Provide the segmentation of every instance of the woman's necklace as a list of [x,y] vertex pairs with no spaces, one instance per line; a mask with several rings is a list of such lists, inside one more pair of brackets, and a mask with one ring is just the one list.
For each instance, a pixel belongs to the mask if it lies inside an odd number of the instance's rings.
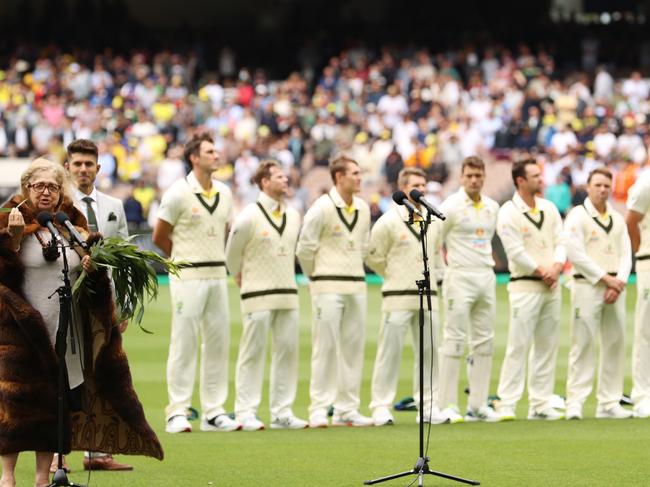
[[44,259],[49,262],[56,261],[60,255],[59,249],[57,245],[56,240],[52,237],[47,243],[43,238],[38,230],[35,234],[42,247],[42,251]]

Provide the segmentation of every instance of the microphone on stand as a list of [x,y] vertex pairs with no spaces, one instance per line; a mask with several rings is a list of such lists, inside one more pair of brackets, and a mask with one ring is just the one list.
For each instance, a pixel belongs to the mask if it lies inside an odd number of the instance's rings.
[[47,228],[50,232],[55,240],[59,243],[64,243],[61,235],[57,229],[53,224],[53,219],[52,214],[46,211],[41,211],[37,216],[37,220],[40,225]]
[[446,218],[439,210],[435,208],[435,206],[426,200],[423,193],[416,189],[412,189],[410,193],[410,197],[417,202],[426,208],[430,214],[441,220],[445,220]]
[[421,213],[408,198],[406,194],[400,190],[393,193],[392,197],[395,203],[405,206],[412,215],[415,214],[422,218],[423,218]]
[[60,211],[55,216],[57,222],[68,230],[70,234],[72,242],[70,242],[81,246],[84,250],[88,250],[88,245],[81,235],[74,226],[71,222],[68,215],[64,212]]

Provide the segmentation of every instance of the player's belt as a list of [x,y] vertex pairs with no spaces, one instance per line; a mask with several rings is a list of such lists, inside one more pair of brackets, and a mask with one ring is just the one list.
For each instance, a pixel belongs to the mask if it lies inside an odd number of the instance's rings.
[[511,276],[510,281],[511,282],[523,280],[532,281],[542,281],[542,278],[538,276],[521,276],[512,278]]
[[264,296],[280,294],[290,294],[294,295],[298,293],[297,289],[291,288],[281,288],[277,289],[273,289],[257,291],[245,293],[241,294],[241,299],[247,299]]
[[191,268],[214,267],[225,267],[225,261],[202,261],[198,262],[184,263],[180,264],[179,267],[184,268]]
[[[419,296],[419,290],[393,290],[391,291],[383,291],[382,294],[383,297],[400,296]],[[430,290],[428,294],[430,296],[437,296],[437,290]]]
[[636,259],[637,261],[650,260],[650,255],[642,255],[644,256],[640,256],[636,257]]
[[[586,279],[584,278],[586,277],[581,274],[576,274],[572,276],[574,277],[572,278],[577,279]],[[615,276],[618,274],[613,272],[608,272],[607,274],[611,276]]]
[[315,276],[310,277],[310,281],[346,281],[361,282],[365,282],[365,276],[356,276],[334,275],[321,275]]

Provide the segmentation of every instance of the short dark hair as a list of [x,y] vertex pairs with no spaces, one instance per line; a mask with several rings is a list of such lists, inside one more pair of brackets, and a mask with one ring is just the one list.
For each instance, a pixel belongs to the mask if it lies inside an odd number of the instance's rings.
[[612,172],[608,169],[604,167],[598,167],[590,172],[587,180],[587,184],[589,184],[593,177],[593,176],[598,174],[602,175],[611,180],[613,180],[613,176]]
[[332,180],[335,185],[336,183],[336,174],[340,173],[344,173],[347,171],[347,167],[348,163],[352,163],[358,166],[358,162],[348,156],[344,155],[339,155],[330,160],[329,168]]
[[537,162],[532,158],[525,158],[514,162],[512,166],[512,176],[513,182],[516,188],[518,188],[517,179],[520,177],[526,179],[526,166],[531,165],[537,165]]
[[212,138],[209,133],[205,132],[204,133],[196,134],[185,144],[184,149],[183,157],[189,172],[192,170],[192,163],[189,156],[195,155],[199,155],[202,142],[207,142],[214,143]]
[[67,146],[67,150],[66,159],[69,160],[73,154],[78,153],[92,155],[95,159],[96,162],[98,158],[98,148],[96,144],[92,141],[87,139],[76,139]]
[[265,178],[270,178],[271,174],[271,170],[273,167],[277,167],[281,169],[281,165],[277,160],[268,159],[260,162],[255,173],[253,177],[253,181],[257,184],[260,189],[262,189],[262,180]]
[[461,174],[463,174],[466,167],[475,169],[479,169],[485,172],[485,165],[482,159],[476,156],[469,156],[464,159],[462,163],[461,170]]

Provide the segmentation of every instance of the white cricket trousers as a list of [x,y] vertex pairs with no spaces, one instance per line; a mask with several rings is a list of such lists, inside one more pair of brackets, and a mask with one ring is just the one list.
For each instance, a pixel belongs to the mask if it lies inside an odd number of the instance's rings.
[[598,405],[607,409],[619,403],[622,394],[624,375],[625,349],[624,345],[626,310],[626,291],[622,292],[614,304],[605,304],[603,299],[606,288],[603,284],[592,285],[582,278],[573,282],[571,297],[571,322],[566,409],[580,409],[591,392],[596,365],[596,349],[597,335],[600,335],[600,356],[598,374],[597,399]]
[[367,294],[362,294],[312,294],[312,347],[310,393],[311,404],[309,409],[310,415],[319,414],[326,414],[328,408],[332,405],[338,415],[360,410],[360,389],[363,365]]
[[501,368],[498,392],[502,406],[515,408],[523,393],[526,371],[526,359],[528,359],[528,382],[529,408],[534,411],[541,411],[549,407],[555,384],[555,373],[559,339],[559,330],[561,303],[561,294],[559,286],[552,292],[510,292],[510,321],[506,354]]
[[636,406],[642,402],[646,403],[650,402],[650,271],[637,271],[637,298],[635,312],[635,329],[633,349],[633,362],[632,366],[633,382],[632,398]]
[[166,409],[166,418],[185,413],[191,402],[196,371],[199,338],[201,342],[200,383],[200,398],[202,414],[208,418],[225,413],[223,405],[227,398],[230,330],[230,322],[226,279],[214,279],[170,280],[170,287],[172,306],[172,322],[170,344],[167,366],[167,380],[169,403]]
[[235,412],[238,417],[255,416],[260,405],[264,373],[267,338],[270,330],[272,337],[272,350],[269,391],[270,411],[272,419],[291,415],[296,394],[298,375],[299,335],[298,318],[299,314],[298,309],[275,309],[242,314],[242,324],[243,328],[240,344],[235,377],[236,391]]
[[[377,352],[372,379],[370,409],[386,408],[391,410],[395,398],[404,343],[406,333],[410,330],[414,354],[413,377],[413,396],[419,408],[419,314],[418,310],[397,310],[384,312],[379,333]],[[437,309],[433,313],[425,312],[425,324],[423,332],[424,360],[424,413],[426,418],[430,415],[431,407],[437,399],[437,371],[438,367],[437,358],[435,339],[437,326]],[[432,322],[428,321],[431,314]],[[438,299],[435,295],[431,299]]]
[[496,277],[492,268],[460,269],[447,268],[443,284],[443,294],[445,318],[440,356],[439,383],[440,383],[439,406],[442,410],[450,405],[458,405],[458,390],[460,370],[460,360],[464,353],[466,340],[469,342],[468,369],[468,379],[470,391],[468,402],[468,410],[475,410],[487,404],[492,363],[494,327],[496,308]]

